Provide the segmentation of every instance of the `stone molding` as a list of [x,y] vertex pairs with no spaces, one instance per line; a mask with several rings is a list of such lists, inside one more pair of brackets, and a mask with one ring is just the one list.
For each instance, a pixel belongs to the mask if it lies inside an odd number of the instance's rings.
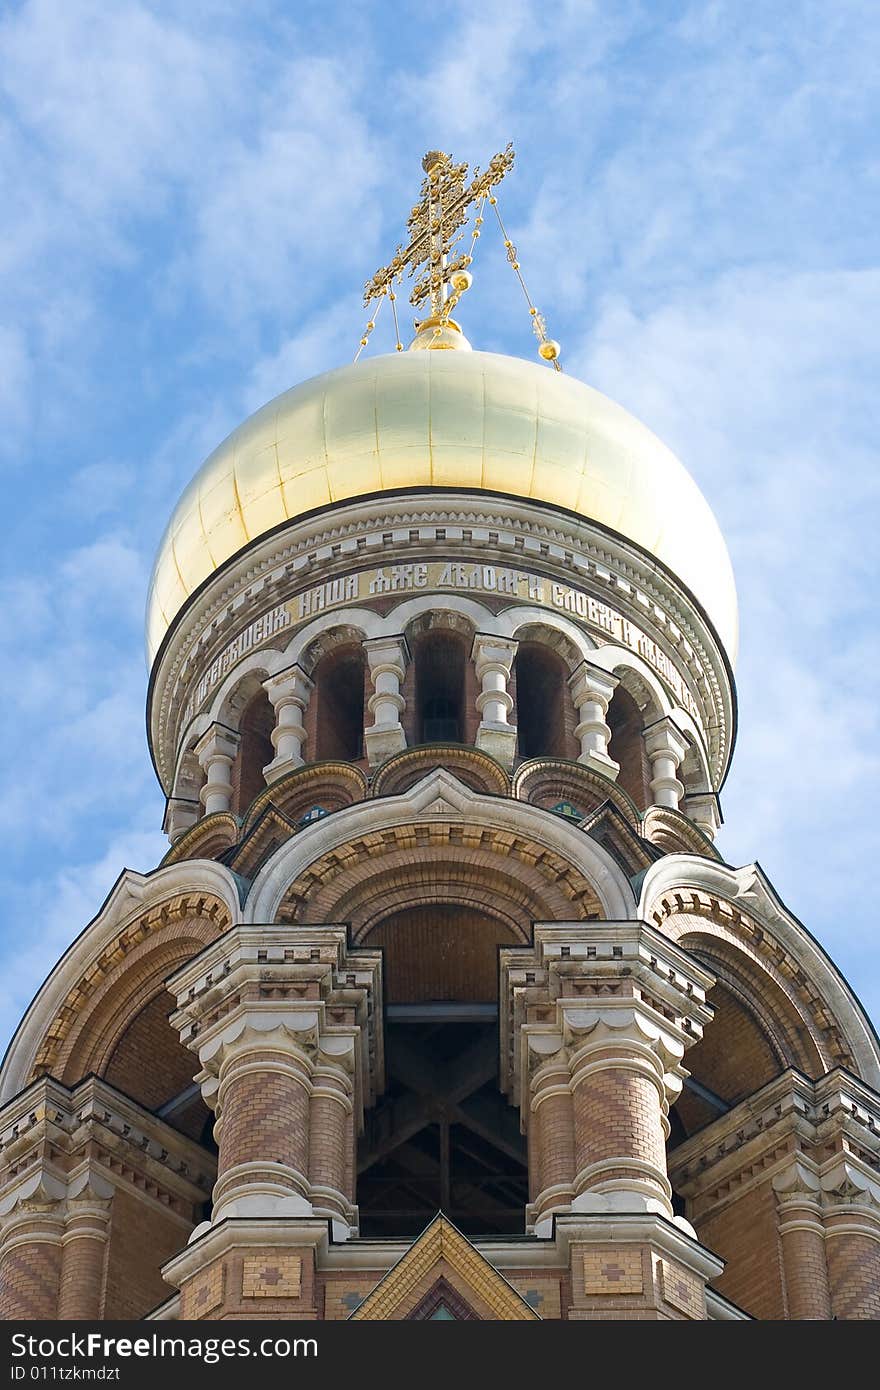
[[664,1084],[675,1093],[684,1049],[699,1039],[713,1012],[705,998],[715,978],[691,957],[643,921],[602,922],[535,923],[532,946],[500,948],[501,987],[500,1035],[501,1055],[501,1086],[513,1104],[524,1105],[524,1078],[564,1048],[571,1064],[578,1070],[594,1050],[626,1041],[625,1055],[642,1054],[655,1073],[659,1062]]
[[214,1177],[214,1159],[202,1148],[99,1079],[91,1076],[71,1089],[48,1077],[35,1082],[0,1111],[0,1231],[6,1234],[11,1223],[38,1209],[49,1209],[64,1223],[75,1222],[64,1238],[105,1235],[110,1202],[117,1189],[124,1190],[180,1222],[183,1236],[190,1228],[209,1195]]
[[37,994],[12,1040],[0,1075],[0,1103],[11,1099],[32,1080],[35,1069],[49,1073],[57,1064],[59,1049],[85,1000],[136,944],[161,930],[175,914],[202,916],[216,923],[218,934],[240,915],[239,888],[233,876],[225,866],[210,860],[169,865],[146,874],[123,870],[101,910],[67,950]]
[[292,837],[269,858],[257,874],[245,908],[249,920],[273,921],[291,884],[323,855],[347,848],[360,836],[376,836],[397,826],[410,827],[415,819],[429,824],[465,822],[470,827],[485,825],[495,833],[512,836],[509,844],[528,841],[556,853],[589,884],[604,913],[613,920],[628,915],[633,899],[631,884],[610,854],[572,825],[529,804],[475,793],[450,774],[438,768],[400,796],[354,804],[312,825],[306,835]]
[[[669,1156],[670,1173],[676,1190],[688,1200],[696,1221],[715,1215],[750,1191],[769,1181],[775,1194],[783,1227],[800,1224],[810,1230],[833,1215],[844,1215],[864,1228],[861,1232],[880,1240],[880,1097],[872,1088],[842,1069],[835,1069],[814,1082],[791,1068],[680,1145]],[[831,1227],[824,1225],[826,1240],[831,1234]]]
[[[233,928],[173,975],[167,982],[179,1005],[170,1019],[185,1045],[196,1051],[205,1073],[208,1096],[217,1098],[212,1082],[226,1059],[245,1055],[249,1049],[271,1050],[274,1042],[283,1054],[307,1058],[310,1071],[318,1063],[344,1069],[354,1080],[358,1121],[384,1087],[382,1016],[381,952],[348,948],[346,926],[307,926],[293,932],[286,926],[246,923]],[[351,1021],[336,1022],[342,1015]]]

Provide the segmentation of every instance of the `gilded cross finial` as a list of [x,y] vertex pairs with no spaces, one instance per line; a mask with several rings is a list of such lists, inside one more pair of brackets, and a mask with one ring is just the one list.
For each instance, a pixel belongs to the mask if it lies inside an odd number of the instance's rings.
[[431,317],[442,320],[447,317],[452,307],[451,299],[469,283],[467,268],[473,257],[465,251],[457,251],[472,205],[487,196],[512,168],[516,156],[511,143],[505,150],[495,155],[483,173],[476,166],[468,183],[468,163],[456,163],[443,151],[429,151],[422,161],[425,177],[422,184],[420,201],[412,208],[407,225],[410,240],[405,247],[400,247],[389,264],[379,269],[365,285],[364,307],[388,293],[405,272],[415,278],[410,301],[417,310],[428,303]]
[[[407,272],[413,282],[410,299],[416,310],[428,309],[427,316],[416,322],[417,333],[409,349],[471,349],[460,328],[451,315],[462,295],[472,284],[470,269],[483,221],[484,205],[488,203],[501,231],[506,254],[527,302],[540,357],[559,372],[560,345],[548,336],[544,317],[533,304],[521,272],[517,249],[506,232],[494,190],[514,165],[515,154],[511,143],[493,157],[484,172],[476,165],[468,181],[469,164],[456,162],[442,150],[427,151],[422,161],[424,173],[420,201],[412,208],[407,223],[408,245],[399,247],[389,264],[380,268],[364,286],[364,305],[371,313],[354,358],[356,362],[367,345],[385,298],[391,302],[397,351],[403,351],[394,288]],[[469,241],[462,249],[472,206],[478,205]]]

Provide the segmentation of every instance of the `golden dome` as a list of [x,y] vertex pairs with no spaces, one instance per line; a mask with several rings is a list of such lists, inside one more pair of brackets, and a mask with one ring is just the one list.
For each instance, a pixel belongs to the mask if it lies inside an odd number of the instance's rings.
[[147,645],[151,662],[171,622],[197,587],[237,551],[279,525],[312,510],[367,494],[415,487],[478,488],[557,505],[622,534],[664,563],[695,594],[733,660],[737,641],[737,603],[732,570],[723,537],[708,504],[683,466],[655,435],[615,403],[574,378],[516,358],[481,352],[415,352],[380,356],[318,376],[281,394],[245,421],[207,459],[179,501],[160,546],[147,599]]

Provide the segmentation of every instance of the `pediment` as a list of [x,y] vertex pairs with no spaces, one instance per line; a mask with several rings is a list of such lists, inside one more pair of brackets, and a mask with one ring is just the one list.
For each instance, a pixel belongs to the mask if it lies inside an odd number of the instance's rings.
[[351,1320],[540,1320],[539,1315],[462,1233],[440,1213],[428,1226],[367,1297],[351,1315]]

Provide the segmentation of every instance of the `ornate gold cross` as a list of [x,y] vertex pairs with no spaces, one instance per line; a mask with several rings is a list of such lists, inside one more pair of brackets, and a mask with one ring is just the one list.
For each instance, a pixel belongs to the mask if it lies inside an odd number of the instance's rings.
[[453,253],[462,236],[461,229],[467,221],[469,208],[501,181],[513,166],[515,154],[511,143],[504,151],[494,155],[484,173],[475,167],[470,183],[466,183],[469,167],[467,163],[455,164],[450,156],[440,151],[429,151],[421,162],[425,172],[420,201],[411,211],[407,224],[410,240],[406,248],[399,246],[392,262],[378,270],[364,287],[364,307],[391,290],[395,280],[400,280],[405,270],[416,277],[410,298],[417,310],[429,299],[431,316],[442,316],[447,299],[450,277],[470,265],[471,257],[465,252]]

